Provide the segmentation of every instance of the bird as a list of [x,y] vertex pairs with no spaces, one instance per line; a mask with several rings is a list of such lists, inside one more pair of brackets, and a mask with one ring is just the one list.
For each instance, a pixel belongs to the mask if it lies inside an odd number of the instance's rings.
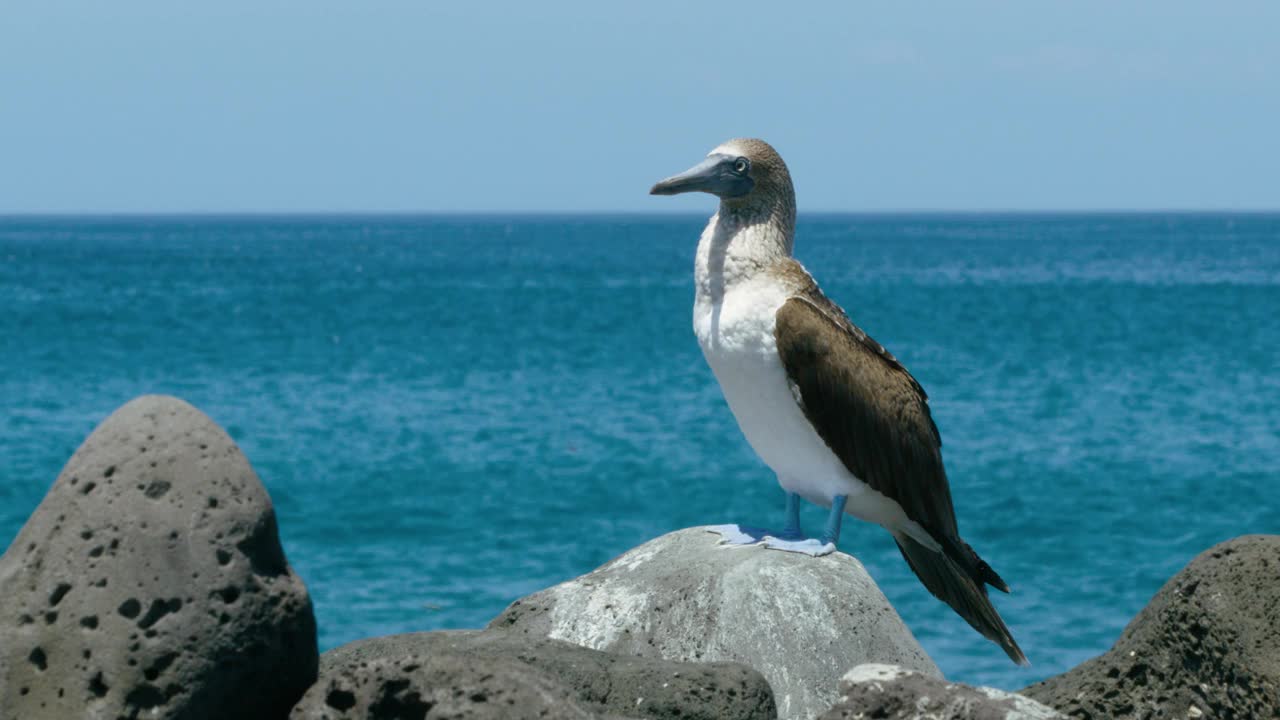
[[[895,356],[853,323],[843,309],[825,295],[809,272],[793,256],[796,216],[795,194],[790,172],[779,154],[765,141],[740,137],[717,146],[696,166],[652,185],[650,195],[705,192],[719,197],[719,206],[701,234],[696,250],[693,325],[700,347],[746,440],[786,492],[784,527],[779,531],[736,525],[711,526],[730,545],[761,544],[768,548],[821,556],[835,552],[845,514],[877,524],[890,532],[907,564],[927,589],[1020,665],[1030,664],[988,596],[986,585],[1007,593],[1010,587],[960,536],[941,450],[941,439],[922,386]],[[801,499],[829,509],[825,528],[819,537],[807,537],[799,525]]]

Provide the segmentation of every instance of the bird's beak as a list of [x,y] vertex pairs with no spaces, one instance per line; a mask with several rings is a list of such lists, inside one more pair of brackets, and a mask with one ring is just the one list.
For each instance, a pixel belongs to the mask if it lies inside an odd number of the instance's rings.
[[723,197],[734,197],[743,195],[750,191],[754,183],[749,177],[735,173],[733,169],[735,158],[725,154],[713,154],[697,165],[682,173],[665,179],[654,185],[650,191],[650,195],[672,195],[690,192],[705,192]]

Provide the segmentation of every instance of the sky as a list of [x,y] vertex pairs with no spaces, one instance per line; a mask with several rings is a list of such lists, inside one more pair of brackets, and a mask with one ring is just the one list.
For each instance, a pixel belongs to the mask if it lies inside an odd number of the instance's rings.
[[0,8],[0,213],[698,211],[715,207],[708,196],[649,197],[652,182],[691,166],[723,140],[739,136],[763,137],[780,151],[793,172],[800,211],[1159,209],[1280,209],[1280,2],[1089,2],[845,3],[713,2],[496,2],[223,0],[207,3],[6,0]]

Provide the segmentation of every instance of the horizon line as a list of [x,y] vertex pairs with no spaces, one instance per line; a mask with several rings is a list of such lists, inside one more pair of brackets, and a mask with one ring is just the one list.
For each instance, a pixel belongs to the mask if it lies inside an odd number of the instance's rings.
[[[0,211],[0,220],[65,219],[220,218],[358,218],[495,217],[627,217],[674,218],[706,215],[705,211],[693,210],[340,210],[209,210],[129,211]],[[1068,209],[888,209],[866,210],[799,210],[798,217],[818,215],[823,216],[996,216],[1203,215],[1280,215],[1280,208],[1072,208]]]

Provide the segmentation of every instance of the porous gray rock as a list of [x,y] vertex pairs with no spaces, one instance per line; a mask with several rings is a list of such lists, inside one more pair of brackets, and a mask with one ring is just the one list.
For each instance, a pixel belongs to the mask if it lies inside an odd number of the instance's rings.
[[1232,718],[1280,718],[1280,535],[1248,535],[1224,542],[1200,554],[1163,586],[1148,605],[1129,624],[1110,651],[1061,674],[1020,691],[1075,718],[1202,718],[1209,720]]
[[593,572],[514,602],[488,626],[538,637],[547,637],[611,652],[686,661],[737,661],[759,670],[771,684],[781,718],[811,718],[831,706],[837,697],[839,678],[853,666],[873,662],[899,665],[939,678],[941,674],[858,561],[842,552],[819,558],[749,546],[727,546],[704,528],[691,528],[661,536],[626,553]]
[[323,673],[321,681],[308,692],[293,710],[291,718],[310,720],[352,719],[367,720],[416,720],[454,718],[505,720],[509,718],[564,718],[568,720],[597,720],[602,715],[580,706],[562,687],[517,661],[437,652],[427,655],[409,654],[397,657],[379,657]]
[[366,720],[472,718],[622,718],[771,720],[775,715],[772,694],[764,678],[752,669],[733,663],[683,663],[610,654],[560,642],[490,630],[416,633],[361,640],[323,654],[319,679],[293,710],[291,720]]
[[840,684],[841,693],[838,703],[821,715],[819,720],[862,720],[866,718],[881,718],[885,720],[1065,720],[1065,716],[1029,698],[992,688],[952,683],[895,666],[879,664],[868,664],[854,668],[843,677]]
[[240,450],[216,424],[189,404],[169,396],[142,396],[113,413],[80,446],[0,561],[0,718],[282,718],[315,678],[318,660],[313,608],[301,579],[291,572],[279,543],[275,516],[269,497]]

